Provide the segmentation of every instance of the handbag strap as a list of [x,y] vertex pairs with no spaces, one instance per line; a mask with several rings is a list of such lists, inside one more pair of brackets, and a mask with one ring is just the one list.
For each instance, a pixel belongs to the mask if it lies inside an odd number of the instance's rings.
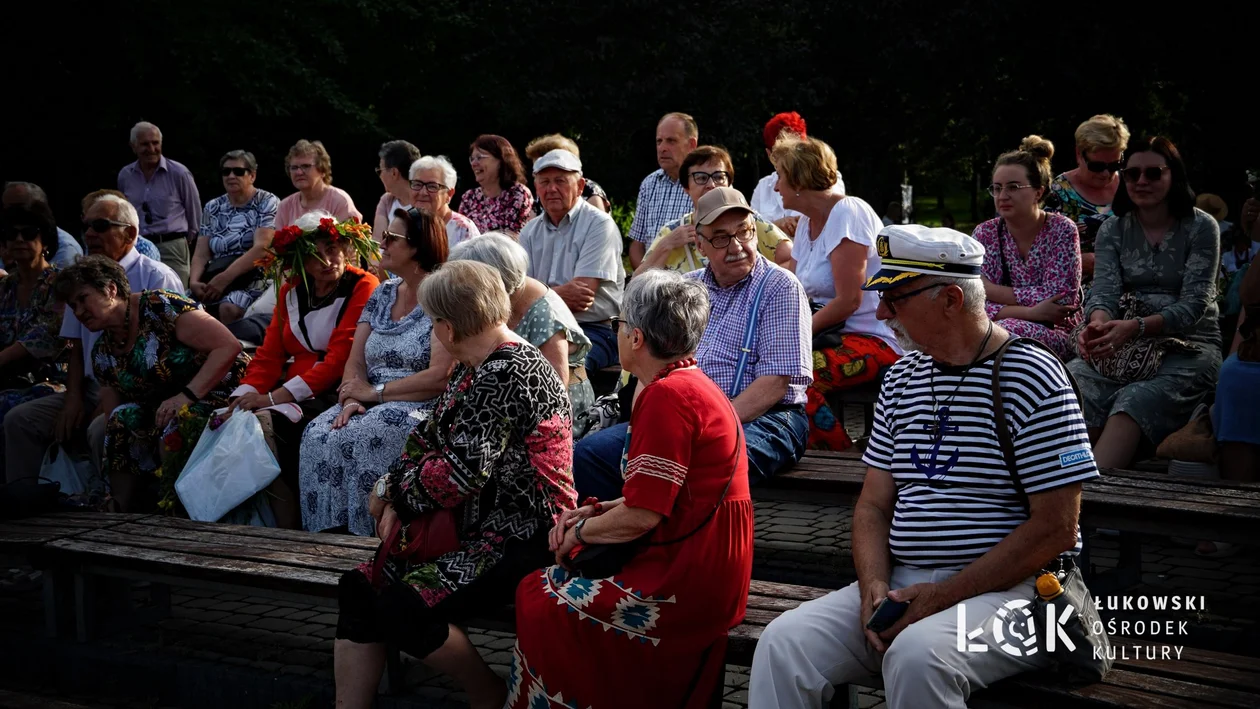
[[730,399],[734,399],[742,390],[741,383],[751,352],[752,345],[756,334],[759,313],[764,291],[770,279],[769,274],[765,274],[755,289],[752,303],[748,315],[743,342],[740,349],[740,353],[731,387],[728,393]]
[[1002,400],[1000,381],[1001,364],[1010,346],[1021,342],[1041,349],[1052,355],[1071,385],[1078,404],[1081,398],[1080,392],[1075,380],[1062,364],[1057,355],[1048,346],[1033,338],[1011,337],[995,351],[991,382],[996,422],[997,435],[1006,466],[1026,513],[1030,513],[1030,506],[1027,493],[1018,469],[1014,446]]
[[731,474],[715,504],[703,520],[689,532],[671,540],[656,542],[647,541],[646,546],[663,546],[678,543],[689,538],[698,532],[712,520],[724,501],[737,471],[741,445],[743,441],[743,428],[737,413],[728,400],[728,404],[735,418],[737,433],[736,442],[731,461]]
[[1010,287],[1012,286],[1012,280],[1010,270],[1006,256],[1004,247],[1005,239],[1005,219],[999,218],[997,238],[998,240],[998,249],[1002,270],[1002,274],[999,285]]

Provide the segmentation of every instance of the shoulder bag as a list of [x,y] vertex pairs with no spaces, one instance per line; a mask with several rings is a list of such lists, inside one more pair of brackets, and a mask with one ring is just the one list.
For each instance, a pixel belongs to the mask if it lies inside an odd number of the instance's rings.
[[[456,551],[460,548],[458,511],[463,508],[452,508],[444,508],[426,511],[406,525],[398,524],[381,543],[371,562],[360,563],[356,568],[365,575],[372,586],[378,589],[386,584],[384,569],[390,559],[410,564],[426,562],[448,553]],[[417,470],[441,454],[431,451],[423,456],[418,464]]]
[[[1096,634],[1095,629],[1103,627],[1092,596],[1073,557],[1063,555],[1050,563],[1051,568],[1042,570],[1039,575],[1054,574],[1063,592],[1048,602],[1035,593],[1032,602],[1033,621],[1039,638],[1048,638],[1050,633],[1060,633],[1059,629],[1047,627],[1047,603],[1054,604],[1062,626],[1061,635],[1067,635],[1072,647],[1060,640],[1051,657],[1054,668],[1071,683],[1090,683],[1099,681],[1111,668],[1113,661],[1109,656],[1109,639],[1105,632]],[[1058,361],[1057,355],[1044,344],[1030,338],[1011,337],[995,353],[991,382],[998,438],[1006,466],[1027,514],[1031,515],[1029,500],[1018,469],[1013,441],[1002,402],[1000,382],[1001,364],[1006,353],[1013,344],[1021,342],[1045,350]],[[1071,374],[1063,370],[1079,403],[1080,392]],[[1064,621],[1062,610],[1068,603],[1076,612]]]

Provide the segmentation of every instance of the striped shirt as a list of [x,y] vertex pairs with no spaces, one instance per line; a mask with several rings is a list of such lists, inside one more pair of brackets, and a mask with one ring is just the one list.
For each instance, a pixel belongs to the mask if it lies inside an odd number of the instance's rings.
[[679,181],[671,179],[662,169],[657,169],[642,181],[638,194],[636,210],[629,237],[646,245],[650,245],[665,224],[694,210],[693,202]]
[[[911,352],[892,365],[881,388],[871,439],[863,460],[869,467],[890,471],[899,490],[889,537],[890,550],[896,563],[915,568],[961,568],[982,556],[1028,518],[1005,464],[996,432],[991,383],[993,360],[992,356],[968,368],[939,365],[922,352]],[[1012,434],[1016,460],[1026,492],[1031,495],[1098,477],[1082,413],[1064,369],[1052,355],[1029,345],[1017,344],[1008,349],[1001,372],[1002,402]],[[934,423],[940,423],[941,438],[934,436]],[[1071,554],[1080,553],[1079,527],[1077,544]]]
[[801,285],[791,273],[758,255],[752,272],[740,282],[725,288],[719,286],[708,267],[689,273],[685,277],[698,280],[707,288],[710,300],[710,318],[696,351],[698,366],[729,397],[747,327],[749,314],[758,284],[768,279],[762,296],[752,348],[737,394],[747,388],[756,378],[764,376],[789,376],[789,387],[780,404],[803,405],[806,400],[806,389],[812,380],[811,324],[808,303]]

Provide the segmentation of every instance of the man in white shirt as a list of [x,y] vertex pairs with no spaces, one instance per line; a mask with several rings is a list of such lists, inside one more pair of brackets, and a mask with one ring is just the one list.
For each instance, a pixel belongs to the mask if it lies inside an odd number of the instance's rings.
[[[15,407],[4,419],[6,480],[37,475],[45,452],[52,443],[71,444],[78,440],[84,420],[88,420],[87,438],[94,462],[99,469],[104,446],[105,419],[110,412],[98,410],[100,398],[91,363],[91,351],[100,333],[90,331],[77,320],[71,309],[66,308],[60,333],[72,345],[66,392],[45,397]],[[140,229],[138,213],[128,201],[112,195],[104,195],[91,206],[84,217],[85,240],[90,253],[115,260],[123,267],[133,291],[163,289],[184,294],[181,280],[171,268],[139,253],[134,247]]]
[[658,123],[656,131],[656,151],[659,168],[643,179],[638,193],[635,216],[630,231],[630,260],[632,269],[637,269],[651,243],[665,224],[693,211],[692,200],[680,183],[679,173],[683,160],[698,144],[698,127],[694,118],[684,113],[674,112],[665,115]]
[[[778,183],[778,175],[775,170],[758,181],[751,200],[751,206],[761,218],[774,224],[790,236],[794,236],[797,222],[801,214],[796,211],[784,208],[781,194],[775,189]],[[775,143],[784,132],[806,137],[806,122],[797,112],[778,113],[768,121],[763,130],[763,138],[768,159]],[[842,194],[844,190],[844,183],[837,172],[837,186]]]
[[533,168],[536,192],[543,204],[543,214],[529,221],[518,236],[529,257],[528,275],[547,284],[563,299],[592,343],[585,365],[588,371],[597,371],[619,362],[616,339],[610,320],[620,313],[625,276],[620,233],[611,217],[582,198],[584,184],[581,161],[572,153],[558,148],[547,153],[535,162]]

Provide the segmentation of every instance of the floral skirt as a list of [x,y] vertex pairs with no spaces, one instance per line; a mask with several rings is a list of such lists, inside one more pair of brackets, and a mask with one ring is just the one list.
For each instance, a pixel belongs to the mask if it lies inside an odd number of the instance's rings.
[[879,375],[880,369],[896,362],[899,356],[885,341],[876,336],[844,333],[841,346],[813,351],[814,382],[807,389],[806,413],[809,420],[808,449],[841,451],[850,448],[853,444],[845,429],[843,420],[835,415],[825,397],[833,391],[855,387],[875,380]]

